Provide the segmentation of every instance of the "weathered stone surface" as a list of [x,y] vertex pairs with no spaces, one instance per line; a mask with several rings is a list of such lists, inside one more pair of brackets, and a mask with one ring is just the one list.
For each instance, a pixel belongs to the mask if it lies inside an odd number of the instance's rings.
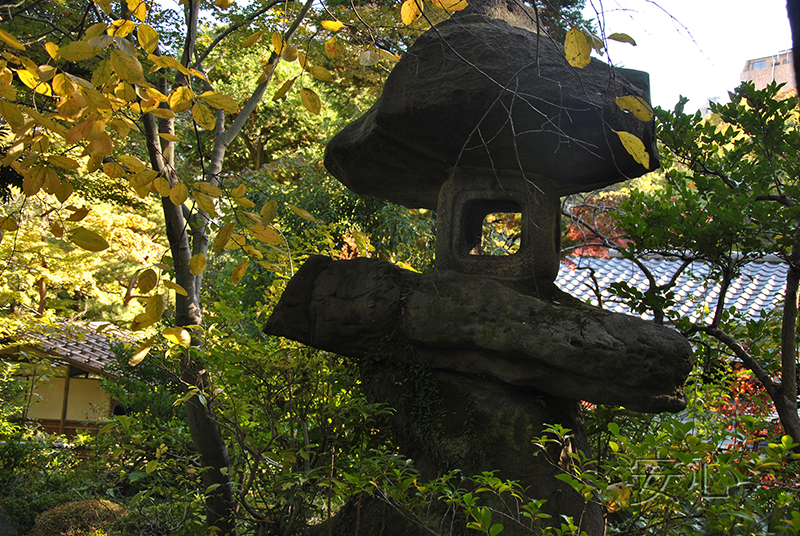
[[534,181],[540,176],[555,182],[559,196],[604,186],[648,172],[626,152],[614,131],[626,131],[640,137],[651,156],[649,171],[658,167],[653,121],[644,123],[617,108],[614,98],[633,94],[649,101],[649,81],[646,73],[615,69],[595,59],[582,70],[568,66],[561,46],[548,38],[479,13],[456,16],[422,35],[400,60],[386,82],[382,95],[364,116],[347,126],[328,143],[324,163],[331,173],[356,193],[380,197],[412,207],[435,208],[439,189],[454,167],[521,170]]
[[445,271],[425,276],[373,259],[334,261],[326,257],[312,257],[291,281],[265,328],[266,333],[288,337],[315,347],[354,357],[369,357],[388,351],[393,359],[402,359],[410,353],[437,369],[492,377],[508,384],[534,387],[557,397],[624,406],[632,410],[652,412],[677,411],[686,406],[682,386],[692,366],[692,351],[686,339],[672,330],[630,316],[612,313],[583,304],[554,288],[541,287],[537,298],[532,288],[523,294],[500,280]]
[[[565,450],[589,452],[589,446],[576,402],[550,396],[530,387],[513,386],[467,374],[437,371],[425,377],[425,383],[435,385],[435,399],[426,401],[431,410],[424,420],[420,416],[420,409],[414,406],[422,389],[430,397],[428,385],[421,389],[414,379],[408,381],[408,370],[377,363],[363,371],[364,390],[372,400],[391,401],[396,410],[391,419],[397,443],[404,455],[413,459],[415,468],[420,471],[420,485],[457,467],[464,476],[480,475],[484,471],[494,471],[498,478],[516,480],[525,491],[526,499],[547,499],[542,511],[553,516],[558,527],[561,515],[571,516],[586,534],[597,536],[604,534],[603,511],[597,502],[586,502],[580,494],[555,476],[569,469],[561,462],[568,459]],[[427,536],[431,532],[381,500],[359,496],[329,523],[317,528],[312,534],[341,536],[359,534],[391,536]],[[422,521],[434,529],[453,526],[453,536],[475,533],[465,526],[463,512],[454,512],[443,504],[434,502],[423,514]],[[552,443],[545,456],[531,439],[545,434],[544,424],[559,425],[574,432],[566,448]],[[510,518],[503,517],[503,535],[515,536],[531,535],[529,527],[516,523]],[[497,501],[488,505],[500,512],[511,514]]]

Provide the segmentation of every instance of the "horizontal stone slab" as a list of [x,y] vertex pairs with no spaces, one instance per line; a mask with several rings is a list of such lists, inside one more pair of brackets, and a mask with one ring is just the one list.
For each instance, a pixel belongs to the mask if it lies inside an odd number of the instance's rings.
[[687,340],[674,330],[635,318],[586,305],[552,287],[540,287],[540,293],[521,291],[498,279],[443,271],[425,276],[373,258],[338,261],[317,255],[309,259],[290,282],[264,329],[266,333],[290,338],[320,349],[358,358],[398,360],[420,359],[435,369],[490,376],[511,385],[529,385],[555,396],[598,403],[621,405],[633,410],[649,412],[678,411],[686,406],[682,387],[692,367],[692,350]]

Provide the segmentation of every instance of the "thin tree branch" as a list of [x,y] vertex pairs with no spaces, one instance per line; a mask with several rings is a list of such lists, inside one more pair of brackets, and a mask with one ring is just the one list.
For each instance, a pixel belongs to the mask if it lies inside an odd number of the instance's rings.
[[248,24],[261,15],[265,13],[274,7],[284,2],[284,0],[273,0],[269,4],[253,13],[241,21],[233,24],[221,32],[211,43],[205,50],[203,53],[198,56],[194,64],[195,69],[202,64],[202,63],[214,49],[218,45],[229,35],[240,28]]
[[778,395],[778,386],[752,355],[732,336],[715,326],[707,326],[693,325],[689,332],[701,332],[705,333],[721,342],[733,352],[739,360],[753,372],[765,388],[774,401]]

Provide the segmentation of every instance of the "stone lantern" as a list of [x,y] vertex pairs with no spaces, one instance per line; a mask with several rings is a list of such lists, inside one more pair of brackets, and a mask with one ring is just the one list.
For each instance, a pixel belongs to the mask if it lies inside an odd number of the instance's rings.
[[[578,401],[620,405],[643,412],[677,411],[686,406],[682,386],[693,364],[689,343],[678,333],[627,315],[616,314],[583,304],[554,287],[560,260],[560,196],[600,188],[647,172],[658,166],[653,122],[641,122],[615,105],[616,97],[632,95],[649,102],[649,80],[646,73],[617,69],[596,60],[581,70],[568,66],[561,46],[532,31],[526,13],[504,3],[475,5],[422,35],[395,66],[379,99],[367,113],[344,129],[328,143],[324,162],[329,172],[355,192],[437,212],[436,273],[422,275],[373,258],[341,261],[313,256],[291,280],[264,331],[359,359],[364,387],[372,398],[397,408],[392,424],[400,446],[427,478],[456,467],[467,473],[498,469],[500,477],[520,481],[532,497],[547,499],[545,509],[553,516],[570,515],[590,534],[604,533],[602,510],[554,477],[562,469],[537,457],[529,439],[542,433],[545,424],[558,424],[573,430],[572,443],[563,449],[590,450],[578,411]],[[519,250],[513,255],[482,255],[480,242],[483,218],[492,213],[518,213],[522,224]],[[380,524],[386,535],[423,534],[400,519],[385,524],[385,508],[361,502],[360,525]],[[437,394],[422,427],[413,391],[420,385],[405,377],[418,364],[430,372],[426,377]],[[648,169],[633,160],[620,143],[619,130],[637,135],[651,156]],[[332,532],[344,534],[352,510],[345,509]],[[503,534],[524,534],[509,524]]]

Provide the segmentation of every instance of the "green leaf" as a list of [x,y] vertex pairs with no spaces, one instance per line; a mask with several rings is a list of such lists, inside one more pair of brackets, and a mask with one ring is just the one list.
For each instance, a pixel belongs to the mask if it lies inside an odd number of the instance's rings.
[[158,460],[150,460],[146,465],[146,474],[149,475],[158,469]]

